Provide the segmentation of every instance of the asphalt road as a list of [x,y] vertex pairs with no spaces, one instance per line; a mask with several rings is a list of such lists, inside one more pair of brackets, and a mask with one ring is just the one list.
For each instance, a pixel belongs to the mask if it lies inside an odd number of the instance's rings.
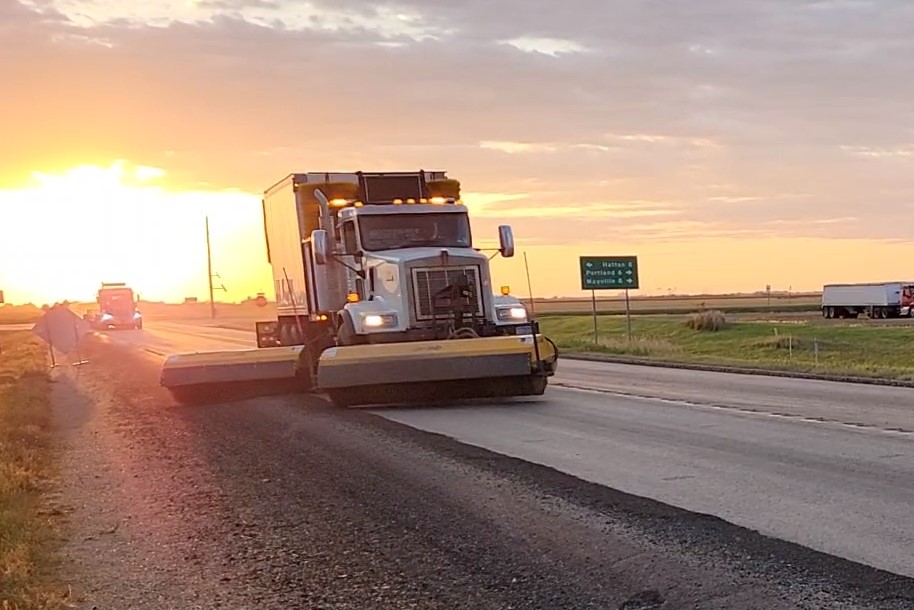
[[[705,513],[776,538],[903,575],[914,576],[914,515],[914,390],[778,378],[711,373],[563,360],[553,384],[543,398],[505,403],[424,408],[388,408],[373,411],[387,419],[536,464],[548,466],[581,479],[699,513]],[[249,332],[164,323],[148,325],[144,332],[109,333],[113,341],[135,345],[158,357],[170,352],[251,347],[253,339]]]

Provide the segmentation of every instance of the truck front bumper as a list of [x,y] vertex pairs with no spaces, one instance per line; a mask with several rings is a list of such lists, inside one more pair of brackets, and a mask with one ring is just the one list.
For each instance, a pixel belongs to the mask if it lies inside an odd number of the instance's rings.
[[554,373],[557,365],[557,353],[552,342],[541,335],[536,335],[536,344],[532,335],[509,336],[365,345],[327,348],[322,354],[318,363],[317,386],[320,390],[382,385],[539,376],[547,377]]

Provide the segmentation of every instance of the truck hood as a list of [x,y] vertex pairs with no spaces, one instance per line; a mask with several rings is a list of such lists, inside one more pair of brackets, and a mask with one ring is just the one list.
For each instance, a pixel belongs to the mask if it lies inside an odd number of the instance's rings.
[[471,248],[452,248],[430,247],[419,247],[380,251],[366,253],[366,257],[370,260],[375,260],[393,264],[404,263],[425,259],[434,258],[438,258],[443,250],[447,251],[450,256],[454,257],[478,259],[481,262],[488,259],[485,255]]

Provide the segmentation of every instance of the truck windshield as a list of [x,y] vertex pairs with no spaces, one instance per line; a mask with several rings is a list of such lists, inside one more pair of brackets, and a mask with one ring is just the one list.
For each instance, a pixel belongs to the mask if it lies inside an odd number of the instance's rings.
[[444,214],[421,213],[419,214],[399,214],[372,216],[364,216],[359,219],[362,248],[369,251],[374,251],[418,247],[444,247],[467,248],[471,247],[471,241],[468,217],[464,214],[448,213]]

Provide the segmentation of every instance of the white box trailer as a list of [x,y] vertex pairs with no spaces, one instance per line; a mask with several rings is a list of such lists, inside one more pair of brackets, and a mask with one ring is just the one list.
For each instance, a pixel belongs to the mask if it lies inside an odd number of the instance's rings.
[[862,314],[875,319],[895,318],[905,316],[914,317],[914,282],[885,282],[883,283],[833,284],[824,286],[822,296],[822,310],[824,318],[856,318]]

